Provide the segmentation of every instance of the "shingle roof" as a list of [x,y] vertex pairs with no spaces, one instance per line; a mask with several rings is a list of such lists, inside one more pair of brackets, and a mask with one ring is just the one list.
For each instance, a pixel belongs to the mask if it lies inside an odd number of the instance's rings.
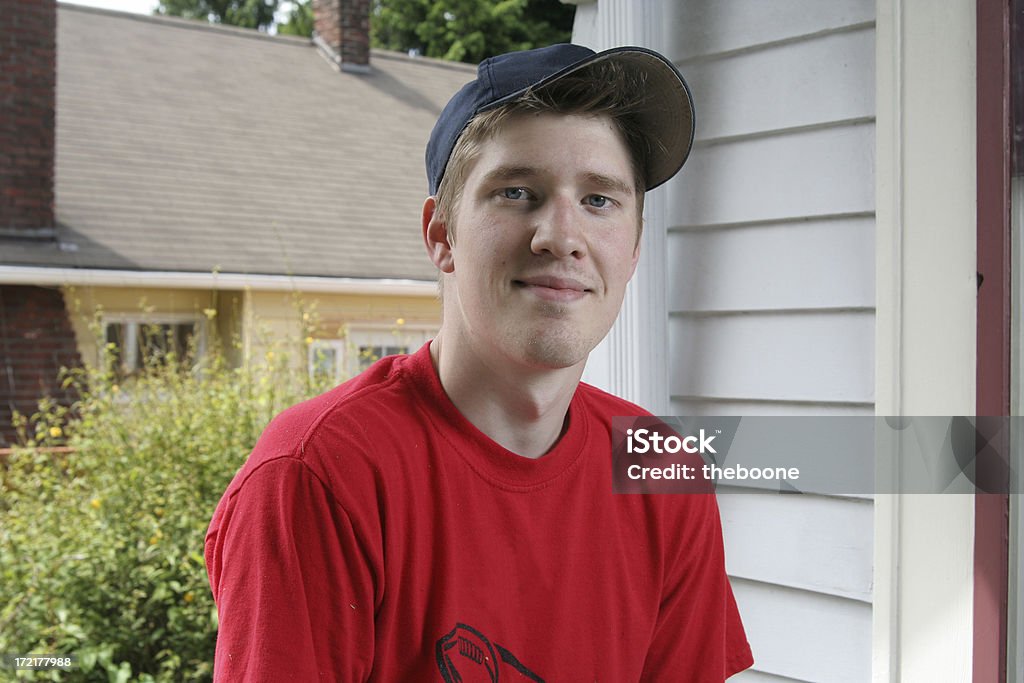
[[474,74],[470,67],[374,50],[370,75],[339,73],[309,41],[162,17],[147,17],[61,5],[58,14],[56,213],[61,244],[37,246],[8,242],[0,246],[0,263],[166,271],[259,273],[345,277],[430,279],[435,275],[420,240],[419,213],[427,188],[422,156],[428,134],[445,101]]

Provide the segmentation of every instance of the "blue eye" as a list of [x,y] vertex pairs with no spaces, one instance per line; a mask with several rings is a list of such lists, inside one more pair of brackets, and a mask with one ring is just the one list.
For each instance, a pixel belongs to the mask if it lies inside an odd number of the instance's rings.
[[597,208],[603,208],[609,205],[610,201],[608,197],[601,195],[590,195],[585,198],[585,201],[589,206]]
[[522,187],[510,187],[502,189],[501,193],[504,198],[512,200],[519,200],[532,198],[532,196],[528,190]]

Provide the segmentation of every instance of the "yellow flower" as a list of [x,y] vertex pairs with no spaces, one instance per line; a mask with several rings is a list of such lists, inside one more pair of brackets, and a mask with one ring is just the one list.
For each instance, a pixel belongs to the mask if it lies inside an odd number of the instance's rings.
[[186,592],[183,596],[183,600],[187,603],[189,603],[193,602],[194,598],[194,594],[190,591]]
[[151,545],[155,545],[157,544],[159,540],[157,536],[155,535],[149,539],[149,544]]
[[396,324],[400,326],[405,324],[405,322],[404,318],[400,318],[402,317],[396,319]]
[[95,509],[99,509],[100,508],[102,503],[101,499],[97,497],[98,498],[93,498],[90,502],[90,506]]
[[49,433],[52,438],[59,438],[62,434],[62,429],[58,426],[53,426],[49,429]]
[[117,393],[120,391],[119,385],[115,384],[111,387],[112,392]]
[[206,316],[208,320],[212,320],[216,316],[217,312],[216,309],[208,308],[204,308],[203,311],[204,315]]
[[307,336],[305,339],[305,344],[310,345],[314,342],[314,338],[311,336]]

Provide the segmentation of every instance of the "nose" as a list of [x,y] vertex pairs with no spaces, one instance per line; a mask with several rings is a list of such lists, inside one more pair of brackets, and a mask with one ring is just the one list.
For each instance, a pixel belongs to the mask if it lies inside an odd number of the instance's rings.
[[586,254],[586,243],[581,222],[583,218],[574,200],[564,196],[554,196],[534,216],[535,220],[534,231],[531,241],[531,250],[537,254],[548,254],[557,258],[564,258],[568,257],[581,258]]

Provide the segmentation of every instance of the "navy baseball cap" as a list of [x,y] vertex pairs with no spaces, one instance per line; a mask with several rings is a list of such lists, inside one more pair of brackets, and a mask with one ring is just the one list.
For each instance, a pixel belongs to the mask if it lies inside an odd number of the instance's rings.
[[466,84],[447,104],[433,128],[426,150],[426,164],[430,195],[436,195],[449,159],[458,139],[469,122],[478,114],[514,100],[531,88],[539,88],[586,67],[605,61],[618,63],[625,69],[642,75],[645,92],[644,100],[634,113],[641,128],[652,144],[646,171],[647,191],[662,184],[678,173],[689,153],[694,139],[694,107],[689,88],[679,71],[668,59],[654,51],[640,47],[619,47],[599,52],[574,44],[558,44],[547,47],[504,54],[486,59],[479,65],[476,79]]

